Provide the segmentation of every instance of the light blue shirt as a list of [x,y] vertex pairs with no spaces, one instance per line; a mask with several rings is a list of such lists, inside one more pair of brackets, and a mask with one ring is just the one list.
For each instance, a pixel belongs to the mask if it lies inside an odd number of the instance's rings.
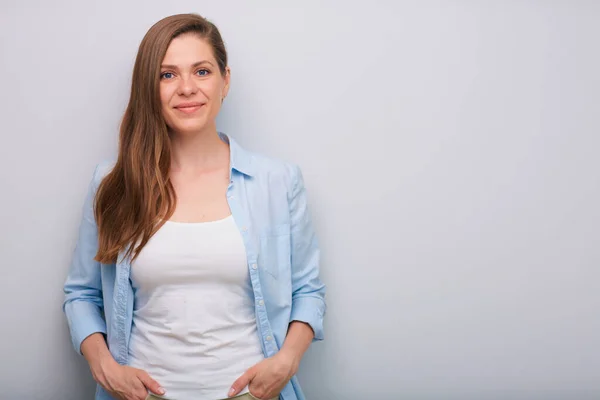
[[[227,200],[233,217],[244,241],[250,278],[254,295],[256,320],[262,348],[265,358],[276,354],[283,344],[289,323],[295,320],[308,323],[315,332],[314,341],[323,340],[323,319],[326,311],[325,288],[319,277],[319,248],[307,206],[307,198],[301,170],[296,165],[276,160],[245,150],[229,136],[219,132],[219,138],[230,145],[230,182],[227,192]],[[74,348],[79,352],[82,341],[92,333],[101,332],[105,334],[110,352],[120,365],[128,365],[128,346],[132,324],[134,295],[130,279],[130,260],[123,257],[123,252],[115,264],[101,264],[94,260],[98,247],[98,234],[93,211],[93,203],[97,187],[115,163],[103,162],[97,166],[86,197],[77,243],[64,287],[65,297],[63,308],[67,318]],[[301,400],[305,398],[295,375],[280,394],[282,400]],[[95,400],[108,400],[113,398],[98,385]]]

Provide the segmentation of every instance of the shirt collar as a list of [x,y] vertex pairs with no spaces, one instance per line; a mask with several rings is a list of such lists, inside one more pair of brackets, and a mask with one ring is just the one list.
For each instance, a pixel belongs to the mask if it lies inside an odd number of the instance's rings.
[[255,170],[251,153],[247,151],[238,144],[232,137],[221,132],[218,132],[219,138],[224,142],[229,144],[230,152],[230,169],[232,169],[249,176],[253,176],[255,174]]

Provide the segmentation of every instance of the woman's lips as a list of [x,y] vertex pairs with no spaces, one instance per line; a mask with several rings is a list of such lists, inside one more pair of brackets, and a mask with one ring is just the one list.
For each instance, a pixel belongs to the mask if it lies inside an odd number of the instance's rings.
[[205,105],[203,104],[187,104],[183,105],[179,105],[174,108],[186,114],[191,114],[197,111]]

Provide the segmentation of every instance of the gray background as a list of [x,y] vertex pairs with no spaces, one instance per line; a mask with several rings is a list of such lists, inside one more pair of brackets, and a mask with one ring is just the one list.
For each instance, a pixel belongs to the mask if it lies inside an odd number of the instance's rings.
[[85,361],[73,352],[61,308],[62,286],[74,245],[85,191],[96,163],[115,154],[119,121],[127,101],[131,71],[138,44],[149,26],[168,14],[193,11],[207,16],[220,27],[231,55],[232,89],[219,118],[219,128],[237,138],[246,148],[298,163],[302,167],[322,248],[322,277],[329,287],[326,341],[310,347],[299,373],[308,399],[600,399],[600,157],[600,55],[600,3],[580,1],[324,2],[139,1],[67,2],[38,0],[0,3],[0,115],[2,123],[0,153],[0,235],[2,270],[0,285],[0,399],[90,399],[94,387]]

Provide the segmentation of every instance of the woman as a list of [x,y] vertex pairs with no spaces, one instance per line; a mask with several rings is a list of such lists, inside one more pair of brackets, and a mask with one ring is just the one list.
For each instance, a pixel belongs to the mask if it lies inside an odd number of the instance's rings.
[[298,167],[246,151],[230,136],[217,132],[215,120],[230,85],[230,70],[224,45],[216,26],[196,14],[168,16],[151,27],[140,45],[134,68],[130,100],[121,125],[117,162],[98,164],[85,203],[77,246],[65,285],[64,307],[75,349],[86,358],[97,384],[96,399],[140,400],[154,398],[212,400],[234,397],[241,399],[304,399],[295,374],[302,356],[312,341],[323,339],[323,324],[325,287],[319,279],[319,249],[309,215],[302,175]]

